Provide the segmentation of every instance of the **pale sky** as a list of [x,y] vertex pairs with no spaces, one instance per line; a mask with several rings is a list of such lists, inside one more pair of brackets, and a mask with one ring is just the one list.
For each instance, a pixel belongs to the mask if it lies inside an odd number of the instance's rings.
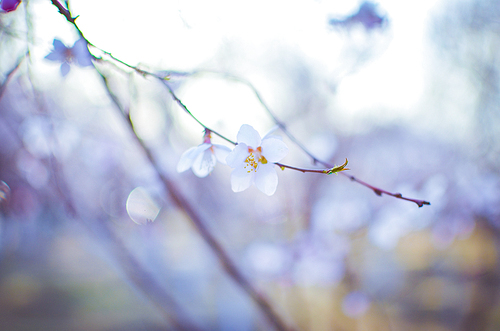
[[[329,29],[327,22],[329,18],[353,14],[359,6],[359,1],[323,1],[319,0],[299,1],[276,1],[258,0],[251,3],[225,0],[205,1],[194,0],[178,1],[156,1],[141,2],[133,1],[71,0],[71,7],[75,15],[80,15],[77,21],[81,29],[91,42],[130,64],[151,66],[155,69],[186,71],[205,68],[213,64],[213,59],[222,56],[240,59],[239,65],[243,73],[246,65],[250,74],[272,45],[286,49],[298,50],[308,63],[314,63],[315,68],[325,73],[325,79],[343,70],[341,64],[346,62],[346,50],[360,42],[361,48],[366,41],[375,43],[375,54],[355,71],[342,78],[336,90],[335,107],[342,109],[347,118],[363,116],[384,109],[378,116],[390,119],[412,115],[421,99],[426,75],[425,56],[428,43],[426,25],[433,8],[440,2],[427,0],[416,3],[393,0],[378,0],[379,8],[389,16],[389,28],[386,33],[360,36],[360,31],[349,34]],[[212,97],[221,101],[219,94],[223,90],[225,106],[212,107],[208,112],[220,116],[229,116],[234,105],[239,105],[242,114],[252,114],[256,106],[256,99],[242,86],[230,86],[218,80],[193,83],[183,100],[189,103],[194,109],[208,106],[206,100]],[[38,32],[42,53],[50,50],[52,37],[57,37],[70,44],[76,38],[70,27],[48,2],[34,3],[39,19]],[[265,122],[263,115],[247,118],[256,122]],[[265,94],[266,85],[256,86]]]

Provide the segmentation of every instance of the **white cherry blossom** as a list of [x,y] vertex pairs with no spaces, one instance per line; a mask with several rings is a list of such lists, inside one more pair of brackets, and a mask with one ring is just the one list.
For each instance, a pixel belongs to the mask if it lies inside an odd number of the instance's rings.
[[212,144],[210,138],[210,131],[206,130],[204,142],[198,146],[193,147],[184,152],[181,157],[177,166],[177,172],[183,172],[191,168],[195,175],[201,178],[205,177],[213,171],[217,161],[221,163],[226,164],[225,160],[231,150],[225,146],[217,144]]
[[276,190],[278,182],[278,178],[274,163],[279,161],[285,157],[288,152],[288,148],[279,136],[266,136],[262,139],[257,131],[249,125],[245,124],[240,129],[237,136],[237,145],[231,153],[226,157],[226,163],[234,169],[231,175],[231,184],[233,192],[239,192],[245,190],[253,184],[261,191],[270,196],[274,194]]

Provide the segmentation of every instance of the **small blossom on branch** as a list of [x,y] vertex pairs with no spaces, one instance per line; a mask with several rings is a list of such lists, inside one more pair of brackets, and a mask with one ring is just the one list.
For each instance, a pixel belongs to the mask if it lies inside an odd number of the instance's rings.
[[198,146],[189,149],[183,153],[177,166],[177,172],[183,172],[191,168],[195,175],[201,178],[205,177],[212,172],[217,162],[224,164],[226,158],[231,151],[228,147],[221,145],[211,143],[211,131],[206,128],[203,143]]
[[54,49],[44,58],[51,61],[62,62],[60,69],[61,73],[63,77],[69,73],[70,69],[70,64],[75,63],[81,67],[92,66],[91,56],[92,57],[88,50],[87,45],[87,41],[82,38],[76,41],[72,47],[68,47],[63,44],[59,39],[53,39],[53,45]]
[[226,159],[227,164],[234,169],[231,175],[231,184],[233,192],[239,192],[245,190],[253,184],[261,191],[270,196],[274,194],[276,190],[278,182],[278,178],[276,170],[274,167],[276,162],[278,162],[286,156],[288,152],[287,146],[281,139],[276,136],[266,136],[262,139],[257,131],[249,125],[243,124],[240,129],[237,136],[237,145]]

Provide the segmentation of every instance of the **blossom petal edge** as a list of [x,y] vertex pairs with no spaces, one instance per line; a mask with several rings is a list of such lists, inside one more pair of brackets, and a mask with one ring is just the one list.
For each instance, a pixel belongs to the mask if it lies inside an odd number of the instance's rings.
[[264,193],[269,196],[273,195],[277,188],[278,182],[278,178],[276,170],[274,167],[274,164],[263,164],[265,165],[260,165],[258,170],[255,175],[255,179],[254,181],[257,188]]
[[288,153],[288,148],[282,140],[274,138],[267,138],[262,140],[262,153],[269,162],[278,162],[285,157]]
[[243,124],[240,128],[240,129],[237,135],[237,142],[246,144],[246,145],[255,149],[256,148],[261,145],[261,138],[258,132],[251,126],[247,124]]

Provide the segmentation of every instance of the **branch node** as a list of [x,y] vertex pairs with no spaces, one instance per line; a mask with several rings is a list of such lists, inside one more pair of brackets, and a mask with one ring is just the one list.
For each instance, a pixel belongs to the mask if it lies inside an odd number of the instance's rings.
[[426,201],[418,201],[416,202],[419,208],[423,207],[423,205],[430,205],[430,202]]

